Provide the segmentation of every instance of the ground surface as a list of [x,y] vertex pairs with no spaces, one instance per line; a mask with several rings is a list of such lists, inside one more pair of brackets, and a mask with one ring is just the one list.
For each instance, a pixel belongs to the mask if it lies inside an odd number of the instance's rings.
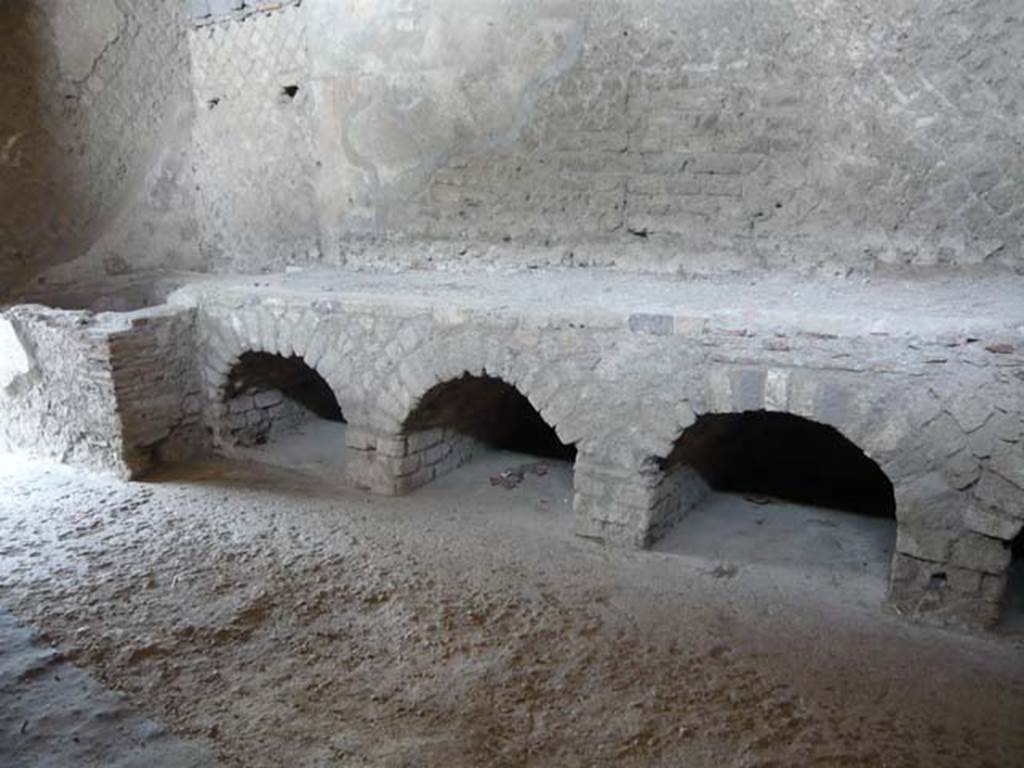
[[[655,553],[608,550],[569,533],[570,471],[556,464],[509,490],[488,480],[525,458],[495,453],[404,499],[373,499],[344,488],[329,476],[219,460],[179,468],[143,483],[128,484],[38,464],[0,467],[0,604],[33,627],[68,660],[123,696],[134,717],[148,717],[211,757],[196,765],[255,766],[957,766],[1018,766],[1024,763],[1024,639],[1004,636],[975,637],[908,624],[882,610],[884,530],[850,527],[815,510],[714,499],[701,510],[714,524],[689,523],[691,536],[672,537]],[[768,530],[761,559],[727,547],[718,533]],[[805,564],[784,553],[788,531],[817,548]],[[0,764],[8,765],[21,743],[7,729],[0,744]],[[0,700],[9,721],[10,695]]]
[[0,611],[0,763],[7,768],[66,768],[70,766],[102,766],[106,768],[190,768],[215,762],[212,753],[175,737],[162,726],[134,715],[130,704],[125,697],[112,692],[62,657],[60,653],[36,640],[29,629],[6,612]]

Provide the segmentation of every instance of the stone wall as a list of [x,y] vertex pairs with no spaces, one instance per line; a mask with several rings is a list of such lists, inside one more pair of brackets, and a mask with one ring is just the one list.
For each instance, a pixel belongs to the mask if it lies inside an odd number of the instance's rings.
[[983,331],[962,330],[963,336],[879,332],[864,334],[841,324],[829,332],[735,325],[742,320],[713,320],[682,316],[639,317],[580,308],[536,314],[431,305],[429,299],[390,301],[385,297],[252,292],[252,288],[223,292],[214,289],[199,298],[203,370],[212,422],[224,418],[224,395],[228,374],[240,354],[251,349],[301,357],[329,383],[348,419],[349,472],[355,484],[394,494],[422,482],[423,455],[458,465],[462,448],[405,432],[408,419],[427,391],[468,374],[494,376],[514,385],[556,430],[562,442],[577,446],[575,504],[577,530],[584,535],[638,546],[651,542],[705,487],[664,465],[680,435],[703,413],[787,412],[833,428],[878,464],[894,487],[898,533],[892,585],[893,602],[907,613],[983,625],[994,622],[1010,556],[1009,543],[1024,523],[1020,500],[1024,482],[1024,402],[1021,392],[1024,338],[987,342]]
[[275,430],[296,426],[308,415],[300,406],[286,399],[284,393],[277,389],[269,389],[251,393],[244,393],[231,398],[227,402],[228,415],[226,421],[221,423],[217,433],[217,440],[219,447],[252,447],[266,442]]
[[1024,92],[1015,64],[1024,53],[1024,9],[1014,0],[874,0],[849,6],[817,0],[725,0],[572,2],[527,7],[509,0],[414,2],[363,0],[310,0],[272,12],[235,15],[190,32],[197,117],[195,130],[203,255],[216,268],[279,269],[288,262],[368,265],[575,264],[700,273],[751,268],[868,269],[880,265],[1024,265],[1024,166],[1019,108]]
[[[314,184],[317,152],[311,118],[312,108],[305,5],[290,5],[268,14],[245,15],[198,26],[189,33],[196,115],[193,130],[195,178],[200,216],[199,242],[204,262],[217,269],[281,269],[287,264],[317,256],[319,239]],[[286,89],[295,86],[299,89],[291,96]]]
[[106,333],[96,329],[92,313],[54,310],[39,306],[20,306],[3,312],[0,321],[17,339],[23,350],[25,365],[0,391],[0,449],[47,458],[104,471],[122,472],[121,456],[122,440]]
[[259,350],[249,350],[249,354],[242,355],[233,365],[223,403],[224,415],[210,424],[216,446],[220,448],[251,447],[265,443],[277,433],[290,430],[316,417],[344,423],[344,417],[328,384],[299,358],[274,354]]
[[123,314],[57,310],[41,306],[21,305],[2,312],[0,323],[6,337],[16,339],[25,364],[0,380],[0,449],[126,476],[138,476],[160,461],[184,459],[202,448],[204,441],[200,420],[202,399],[194,357],[192,309],[158,308]]
[[123,443],[122,458],[132,476],[141,475],[158,463],[184,460],[196,454],[206,443],[202,422],[202,391],[194,358],[194,312],[188,309],[158,307],[119,315],[107,315],[106,330],[112,377]]
[[36,274],[52,266],[88,255],[92,268],[116,274],[147,264],[165,266],[195,263],[195,224],[187,176],[190,168],[183,158],[188,143],[189,69],[183,14],[178,0],[97,0],[87,3],[58,0],[21,0],[0,6],[0,197],[0,298]]
[[472,435],[450,428],[423,429],[400,435],[374,433],[365,429],[355,431],[350,427],[346,437],[348,452],[345,474],[352,485],[385,495],[403,495],[457,469],[472,459],[482,446]]

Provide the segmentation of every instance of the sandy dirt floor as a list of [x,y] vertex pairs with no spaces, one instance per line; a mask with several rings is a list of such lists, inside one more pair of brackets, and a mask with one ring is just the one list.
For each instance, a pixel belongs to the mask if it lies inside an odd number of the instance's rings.
[[126,697],[111,691],[65,659],[59,652],[38,641],[29,628],[7,613],[0,611],[0,761],[6,768],[66,768],[70,766],[101,766],[108,768],[190,768],[215,762],[212,753],[173,736],[165,727],[137,716]]
[[[126,483],[51,466],[11,463],[0,466],[0,606],[37,633],[34,654],[50,647],[117,698],[126,719],[171,731],[155,748],[194,749],[195,765],[269,766],[897,766],[1024,766],[1024,635],[972,635],[912,625],[883,610],[886,528],[852,525],[813,509],[716,497],[703,510],[652,553],[612,550],[570,534],[571,468],[556,464],[511,490],[489,483],[490,476],[531,458],[494,452],[404,499],[378,499],[344,488],[327,473],[307,473],[248,462],[213,460],[167,470],[143,483]],[[48,749],[22,705],[55,672],[43,663],[43,673],[15,679],[0,697],[0,765],[37,765]],[[76,766],[118,764],[95,756],[123,754],[129,741],[112,728],[91,730],[76,730],[95,749]],[[763,528],[763,546],[726,546]],[[51,721],[52,748],[70,733]],[[99,706],[84,693],[79,707]]]

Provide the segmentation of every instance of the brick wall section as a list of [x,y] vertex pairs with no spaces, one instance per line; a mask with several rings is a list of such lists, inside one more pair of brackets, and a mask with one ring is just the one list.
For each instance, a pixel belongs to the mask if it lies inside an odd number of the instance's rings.
[[205,445],[201,427],[202,393],[195,363],[194,309],[161,307],[128,313],[102,313],[58,310],[24,304],[2,313],[14,326],[29,355],[32,367],[0,392],[0,444],[11,450],[130,477],[138,476],[161,460],[178,460],[189,457]]
[[275,430],[295,427],[311,417],[309,412],[302,406],[287,398],[279,389],[268,389],[259,391],[243,393],[227,400],[226,421],[221,424],[220,439],[225,446],[251,447],[267,441]]
[[444,432],[404,433],[406,423],[428,391],[464,376],[492,376],[514,385],[557,431],[560,441],[577,445],[575,515],[578,532],[607,541],[643,547],[656,538],[706,490],[691,474],[657,469],[698,414],[775,410],[832,426],[875,461],[894,485],[898,532],[890,597],[904,612],[943,621],[990,624],[997,613],[1009,555],[1008,543],[1024,526],[1024,408],[1020,386],[1024,340],[1003,326],[997,344],[984,329],[921,337],[892,329],[860,335],[848,332],[849,322],[798,329],[759,324],[748,314],[714,317],[606,312],[584,306],[520,315],[510,306],[501,310],[461,308],[429,291],[392,298],[377,280],[381,295],[363,290],[311,292],[212,288],[197,298],[204,386],[213,424],[224,418],[216,408],[235,360],[247,350],[299,355],[329,383],[348,421],[348,472],[353,484],[386,494],[403,493],[461,464],[474,449]]
[[690,467],[678,465],[664,472],[651,467],[644,471],[624,473],[613,468],[590,465],[576,471],[574,510],[578,514],[577,533],[598,538],[610,538],[618,543],[647,548],[663,536],[709,493],[710,488],[704,479]]
[[108,342],[111,372],[119,417],[123,432],[123,459],[133,476],[140,475],[160,461],[179,461],[193,456],[204,443],[201,420],[202,408],[202,391],[194,359],[194,308],[159,307],[121,315],[107,315],[121,327],[109,333]]
[[416,431],[406,434],[382,434],[350,427],[346,437],[348,451],[346,460],[347,474],[353,485],[386,495],[401,495],[409,492],[451,472],[468,462],[481,447],[479,442],[467,434],[448,428],[440,427]]

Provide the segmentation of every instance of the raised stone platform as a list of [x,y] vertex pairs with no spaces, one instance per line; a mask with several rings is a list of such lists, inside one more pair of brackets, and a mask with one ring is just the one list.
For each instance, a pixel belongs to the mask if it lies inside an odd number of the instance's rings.
[[243,354],[255,351],[302,359],[328,382],[348,423],[346,473],[352,484],[385,494],[404,493],[457,466],[474,452],[473,439],[445,425],[425,425],[413,416],[426,393],[466,375],[500,379],[525,396],[565,444],[575,445],[575,515],[579,534],[628,545],[648,546],[707,492],[707,482],[675,452],[683,433],[702,415],[765,411],[787,413],[833,428],[877,463],[894,488],[898,536],[891,581],[891,602],[906,613],[978,625],[992,624],[997,619],[1012,542],[1024,522],[1024,278],[1003,276],[896,279],[774,277],[685,281],[591,270],[537,270],[513,273],[409,272],[393,274],[328,271],[197,280],[170,295],[168,312],[195,313],[194,353],[209,437],[214,445],[224,442],[230,414],[226,396],[232,371]]

